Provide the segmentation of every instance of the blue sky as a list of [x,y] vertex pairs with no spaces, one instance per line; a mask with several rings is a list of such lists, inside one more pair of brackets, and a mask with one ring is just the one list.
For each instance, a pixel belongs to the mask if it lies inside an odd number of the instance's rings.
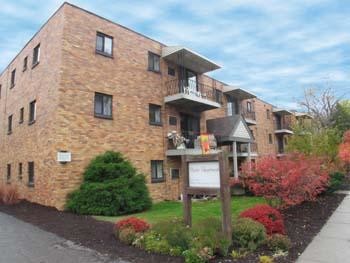
[[[251,91],[265,100],[279,106],[293,109],[298,108],[297,102],[302,96],[304,88],[331,86],[339,96],[350,97],[350,3],[346,0],[287,0],[227,0],[207,1],[195,0],[115,1],[99,0],[91,1],[73,0],[69,2],[96,13],[169,45],[184,45],[220,64],[223,68],[208,74],[229,84],[236,85]],[[50,0],[25,0],[10,1],[0,0],[0,70],[2,71],[31,37],[62,3],[62,1]]]

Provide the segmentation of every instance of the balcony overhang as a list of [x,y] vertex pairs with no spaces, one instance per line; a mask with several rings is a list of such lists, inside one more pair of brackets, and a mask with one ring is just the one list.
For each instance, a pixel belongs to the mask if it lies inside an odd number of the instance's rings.
[[275,130],[275,134],[293,134],[293,131],[288,129],[277,129],[279,130]]
[[215,70],[221,68],[219,65],[199,54],[185,47],[181,46],[169,46],[167,47],[163,47],[162,52],[162,58],[168,61],[186,68],[191,70],[197,73],[201,74]]
[[295,112],[295,117],[298,118],[303,118],[312,119],[314,118],[310,115],[306,113],[299,112]]
[[291,115],[294,113],[285,109],[278,108],[274,108],[273,110],[273,114],[274,113],[281,116],[287,115]]
[[257,123],[257,121],[253,119],[246,117],[244,117],[245,120],[248,125],[249,126],[258,124]]
[[223,89],[223,93],[230,96],[235,98],[239,100],[244,100],[249,99],[256,98],[256,95],[241,88],[236,87],[232,86],[224,86]]
[[179,107],[179,108],[193,111],[197,112],[201,112],[214,109],[220,108],[221,106],[219,103],[200,97],[194,95],[181,93],[177,93],[177,94],[166,96],[164,99],[165,103]]
[[[173,156],[193,155],[203,155],[202,149],[198,148],[195,148],[191,149],[171,149],[166,151],[166,156],[170,157]],[[210,150],[210,154],[216,154],[218,153],[222,151],[220,150]]]
[[[248,157],[248,153],[246,152],[237,152],[237,157]],[[258,153],[256,152],[251,152],[250,155],[250,157],[258,157]],[[233,154],[231,151],[228,155],[229,158],[233,158]]]

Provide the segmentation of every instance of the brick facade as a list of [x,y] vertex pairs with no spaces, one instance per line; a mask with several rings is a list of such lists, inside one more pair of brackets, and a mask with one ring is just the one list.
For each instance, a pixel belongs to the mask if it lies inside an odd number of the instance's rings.
[[[18,186],[21,196],[31,201],[63,209],[67,194],[79,187],[82,180],[82,172],[93,157],[108,150],[120,151],[141,171],[146,175],[151,195],[154,200],[177,199],[181,192],[180,179],[171,179],[170,168],[181,168],[180,156],[166,157],[165,153],[169,146],[167,132],[174,130],[181,134],[180,113],[186,113],[198,116],[200,120],[200,132],[206,132],[206,120],[226,116],[227,98],[223,96],[222,106],[217,109],[195,113],[164,102],[167,81],[179,77],[178,67],[161,59],[160,64],[160,73],[148,71],[148,51],[160,55],[165,45],[112,22],[69,4],[65,3],[27,44],[0,76],[1,92],[0,106],[1,128],[0,146],[2,153],[0,157],[1,174],[0,183]],[[276,153],[272,105],[257,99],[252,99],[256,114],[256,125],[250,126],[258,144],[258,155]],[[113,119],[95,118],[94,113],[94,100],[95,92],[113,95]],[[113,58],[96,54],[96,32],[101,32],[113,38]],[[151,160],[163,160],[165,182],[151,183]],[[161,105],[162,126],[149,124],[149,104]],[[200,82],[222,91],[225,84],[202,74],[197,76]],[[57,162],[57,151],[68,151],[72,153],[72,162],[64,164]],[[28,162],[35,162],[35,187],[28,186]],[[37,105],[35,123],[28,125],[28,117],[29,103],[34,100]],[[33,49],[40,43],[40,63],[32,68]],[[13,113],[13,133],[8,135],[8,117]],[[11,71],[16,68],[16,85],[10,89]],[[19,124],[20,107],[24,107],[24,123]],[[28,56],[28,69],[22,72],[24,56]],[[11,164],[11,180],[7,180],[7,164]],[[23,165],[23,179],[19,178],[19,162]],[[175,69],[175,76],[168,75],[168,65]],[[176,125],[169,125],[169,116],[176,117]],[[273,134],[273,143],[269,145],[268,134]],[[266,109],[270,110],[272,118],[266,119]]]

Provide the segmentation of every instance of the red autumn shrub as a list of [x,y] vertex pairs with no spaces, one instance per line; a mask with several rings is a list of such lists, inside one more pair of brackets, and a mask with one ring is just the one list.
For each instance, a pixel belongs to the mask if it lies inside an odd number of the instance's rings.
[[145,221],[141,219],[133,217],[128,217],[130,218],[123,219],[119,221],[115,224],[115,230],[118,231],[119,231],[126,228],[131,228],[137,233],[144,232],[150,228],[150,225]]
[[350,130],[349,130],[345,132],[343,136],[343,141],[339,146],[339,158],[343,161],[348,164],[350,164]]
[[261,158],[257,163],[251,164],[251,170],[249,167],[248,163],[242,164],[242,173],[245,186],[256,195],[265,197],[267,199],[274,200],[276,199],[280,201],[280,206],[285,207],[292,206],[307,201],[314,201],[318,195],[326,190],[329,182],[328,169],[320,158],[305,156],[301,154],[293,154],[280,159],[270,156]]
[[8,186],[10,187],[6,187],[2,195],[2,202],[6,205],[11,205],[19,203],[20,199],[19,198],[19,194],[17,188],[12,186]]
[[240,214],[240,217],[249,218],[253,219],[253,220],[257,221],[265,226],[266,232],[268,235],[277,234],[285,234],[285,228],[283,218],[280,212],[276,209],[275,209],[268,205],[256,205],[255,207],[247,209]]

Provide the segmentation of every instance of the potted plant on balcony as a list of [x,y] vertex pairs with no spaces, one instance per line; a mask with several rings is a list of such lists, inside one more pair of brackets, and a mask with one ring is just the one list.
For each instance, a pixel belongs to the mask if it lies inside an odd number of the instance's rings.
[[178,134],[177,135],[177,131],[172,131],[167,134],[167,138],[172,141],[173,146],[177,149],[186,149],[186,142],[187,144],[189,140],[182,136]]

